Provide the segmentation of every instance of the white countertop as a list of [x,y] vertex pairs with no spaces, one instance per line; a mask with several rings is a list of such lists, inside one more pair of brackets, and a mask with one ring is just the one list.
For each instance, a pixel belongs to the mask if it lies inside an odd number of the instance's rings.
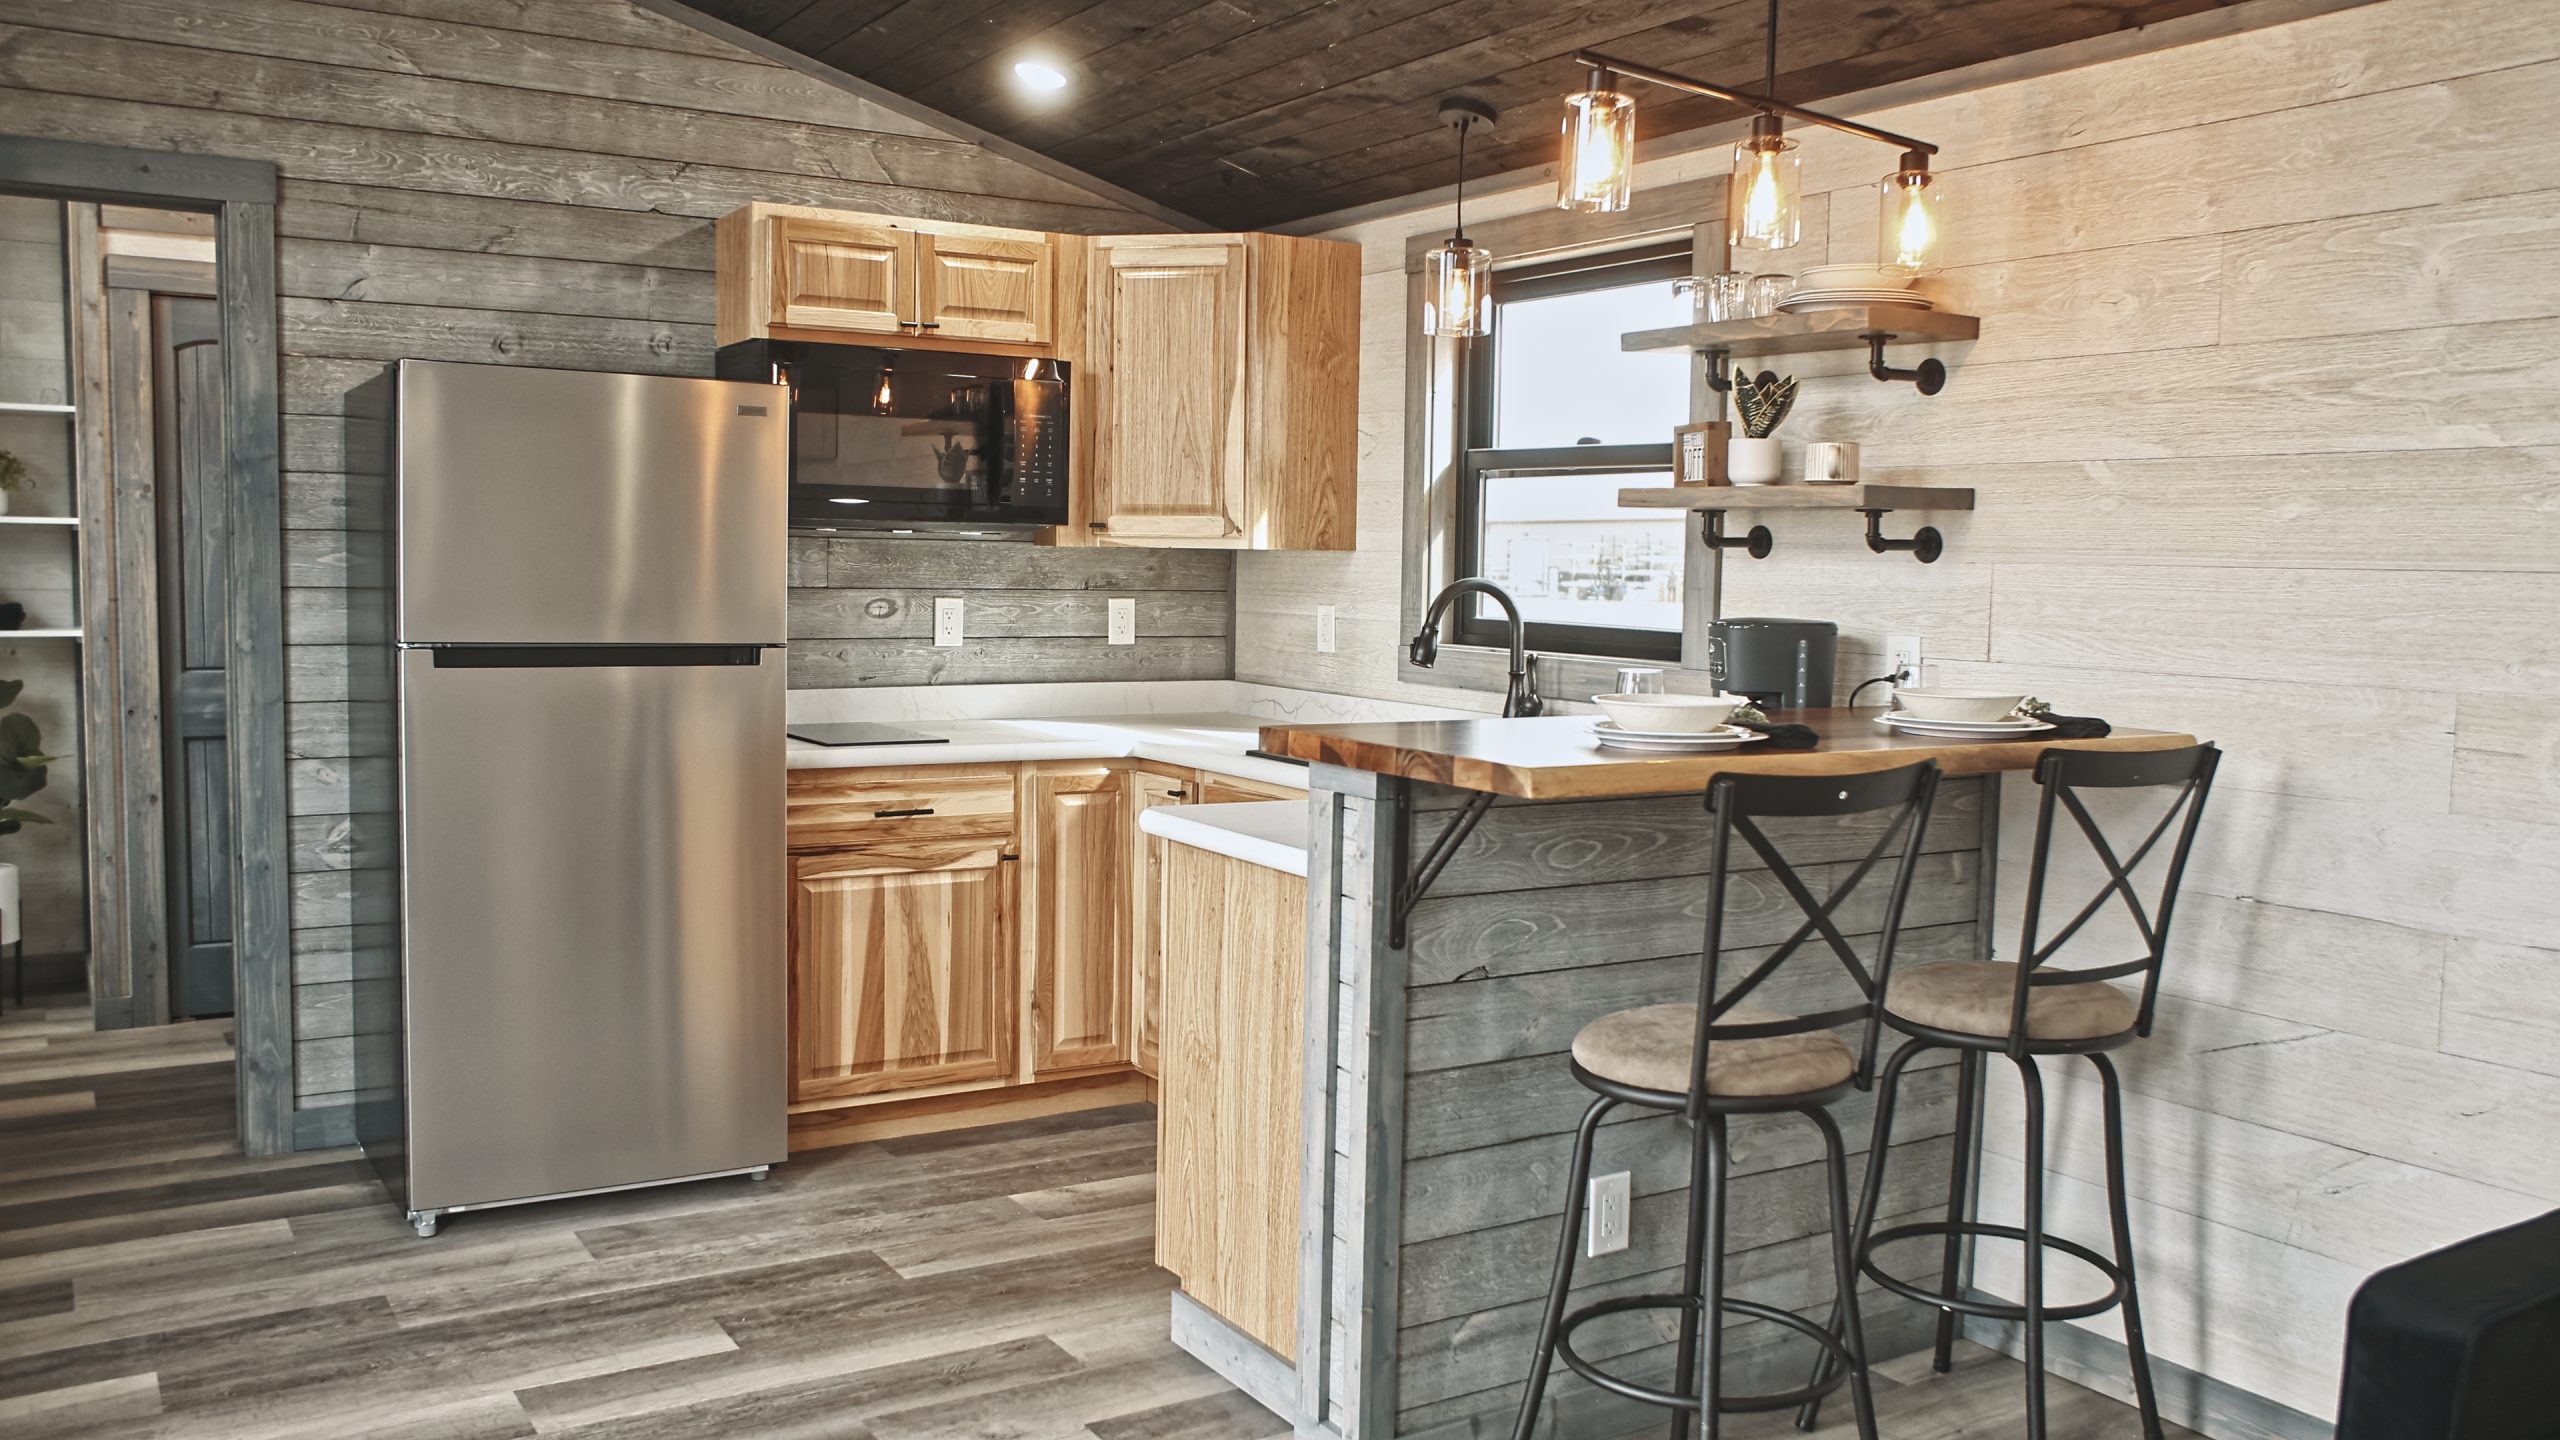
[[1141,812],[1139,823],[1144,832],[1249,863],[1304,877],[1308,871],[1309,804],[1301,801],[1281,800],[1217,804],[1155,806]]
[[1025,761],[1136,758],[1303,789],[1307,782],[1306,766],[1251,757],[1244,752],[1257,746],[1262,719],[1242,714],[1213,712],[1196,714],[1087,716],[1050,719],[964,719],[891,722],[942,739],[942,743],[829,747],[795,739],[786,742],[786,764],[793,769],[929,765],[999,764]]
[[893,687],[790,692],[786,713],[792,723],[867,721],[891,724],[942,738],[943,743],[838,747],[788,740],[785,761],[792,769],[931,765],[1001,764],[1025,761],[1136,758],[1301,789],[1308,784],[1306,766],[1251,757],[1261,725],[1283,721],[1314,723],[1460,717],[1473,711],[1228,681]]

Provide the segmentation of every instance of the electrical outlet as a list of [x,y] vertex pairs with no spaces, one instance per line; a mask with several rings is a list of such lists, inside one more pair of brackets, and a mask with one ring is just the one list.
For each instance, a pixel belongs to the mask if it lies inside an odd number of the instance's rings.
[[1135,600],[1127,597],[1115,597],[1108,600],[1108,645],[1134,645],[1136,641]]
[[938,647],[956,647],[963,644],[963,625],[964,603],[961,597],[937,597],[934,603],[934,645]]
[[1316,633],[1315,648],[1318,653],[1334,653],[1336,648],[1335,607],[1328,604],[1316,606]]
[[1628,1247],[1631,1198],[1631,1173],[1621,1171],[1595,1178],[1590,1181],[1587,1255],[1593,1257],[1623,1251]]
[[1917,688],[1923,685],[1923,649],[1920,637],[1907,635],[1888,635],[1886,639],[1886,673],[1892,676],[1896,688]]

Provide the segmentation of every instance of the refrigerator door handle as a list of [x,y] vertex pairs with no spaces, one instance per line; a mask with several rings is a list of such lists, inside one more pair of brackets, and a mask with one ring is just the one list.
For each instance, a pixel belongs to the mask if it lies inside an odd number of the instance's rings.
[[433,645],[405,644],[400,648],[428,650],[436,669],[550,669],[649,666],[758,666],[765,650],[783,648],[775,644]]

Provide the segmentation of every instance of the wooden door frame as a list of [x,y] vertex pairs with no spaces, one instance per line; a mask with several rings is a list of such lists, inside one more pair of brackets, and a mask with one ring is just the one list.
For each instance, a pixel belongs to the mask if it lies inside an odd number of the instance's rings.
[[[228,548],[226,700],[234,845],[233,917],[238,1128],[243,1151],[255,1156],[293,1149],[294,1094],[281,540],[279,349],[275,213],[278,169],[267,162],[0,134],[0,191],[67,201],[146,204],[214,214],[223,361]],[[102,286],[98,295],[75,294],[74,327],[102,327]],[[103,459],[83,449],[83,468]],[[85,393],[93,377],[75,380]]]

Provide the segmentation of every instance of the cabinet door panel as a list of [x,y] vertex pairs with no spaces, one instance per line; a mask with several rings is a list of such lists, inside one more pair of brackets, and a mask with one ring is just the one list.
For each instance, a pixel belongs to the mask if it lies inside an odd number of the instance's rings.
[[1248,252],[1242,244],[1189,242],[1098,243],[1092,343],[1107,372],[1095,448],[1099,519],[1112,540],[1163,540],[1237,544],[1246,542],[1246,427],[1244,403]]
[[1162,938],[1162,880],[1167,841],[1139,830],[1136,817],[1159,805],[1189,803],[1193,797],[1183,778],[1136,771],[1130,775],[1130,860],[1127,919],[1132,990],[1132,1055],[1139,1070],[1153,1077],[1160,1073],[1163,961]]
[[793,863],[791,918],[793,1001],[791,1070],[794,1101],[1008,1077],[1014,1068],[1017,1019],[1014,950],[1009,925],[1014,867],[999,844],[947,842],[798,857]]
[[911,233],[883,226],[785,216],[775,222],[775,288],[773,322],[788,326],[893,333],[916,320],[915,238]]
[[1128,824],[1123,774],[1118,771],[1072,771],[1028,776],[1034,897],[1029,906],[1032,976],[1032,1070],[1035,1075],[1129,1062],[1128,955],[1124,911],[1127,904]]
[[1054,246],[1045,239],[1021,240],[925,233],[916,236],[920,291],[918,319],[925,328],[945,338],[972,338],[1047,344],[1053,337]]

